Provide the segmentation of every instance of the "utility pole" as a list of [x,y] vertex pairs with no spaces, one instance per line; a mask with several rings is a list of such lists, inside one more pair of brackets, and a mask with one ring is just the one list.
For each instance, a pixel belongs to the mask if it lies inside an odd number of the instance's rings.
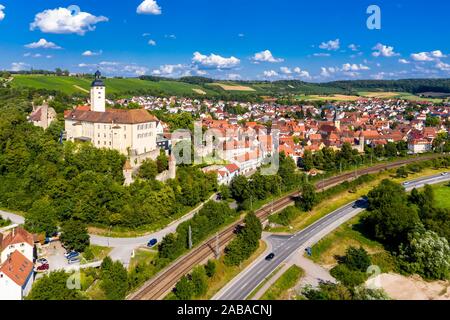
[[189,249],[192,249],[193,244],[192,243],[192,232],[191,225],[189,225],[188,234]]

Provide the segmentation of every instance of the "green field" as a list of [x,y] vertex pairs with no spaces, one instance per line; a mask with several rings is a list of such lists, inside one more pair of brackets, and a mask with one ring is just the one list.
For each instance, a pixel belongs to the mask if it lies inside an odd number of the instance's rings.
[[261,298],[260,300],[287,300],[289,297],[289,290],[294,287],[303,275],[304,271],[300,267],[293,265],[285,272],[283,274],[280,278],[275,281],[267,291]]
[[450,186],[447,184],[442,184],[444,185],[439,185],[433,186],[435,197],[436,206],[440,208],[450,209]]
[[[194,89],[199,89],[204,91],[208,94],[213,95],[217,93],[201,86],[175,81],[164,80],[159,82],[153,81],[141,80],[136,78],[116,79],[105,79],[107,90],[107,94],[125,94],[128,92],[135,92],[139,90],[154,90],[169,95],[190,95],[195,94]],[[78,93],[87,95],[86,90],[89,90],[92,80],[83,78],[56,76],[34,75],[15,75],[11,85],[14,87],[26,87],[40,89],[56,90],[61,91],[67,94],[71,94]]]

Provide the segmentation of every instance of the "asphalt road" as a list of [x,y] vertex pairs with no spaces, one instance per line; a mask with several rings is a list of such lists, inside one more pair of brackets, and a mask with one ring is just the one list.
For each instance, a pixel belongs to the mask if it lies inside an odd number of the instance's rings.
[[[311,240],[317,242],[328,233],[358,214],[367,208],[367,202],[364,198],[342,207],[319,220],[313,224],[289,237],[284,241],[280,238],[276,241],[277,245],[273,250],[275,257],[270,261],[266,261],[264,257],[260,257],[255,263],[251,265],[220,291],[213,299],[216,300],[244,300],[259,286],[277,267],[300,249],[306,244],[311,245]],[[444,182],[450,180],[450,174],[448,175],[436,175],[420,179],[410,181],[403,184],[406,190],[423,187],[427,184],[434,184]]]

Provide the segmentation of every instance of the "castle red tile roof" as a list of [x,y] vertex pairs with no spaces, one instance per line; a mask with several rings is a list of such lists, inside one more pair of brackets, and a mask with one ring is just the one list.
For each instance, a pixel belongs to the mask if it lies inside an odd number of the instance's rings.
[[8,235],[3,238],[0,238],[0,252],[1,252],[6,248],[11,245],[22,243],[27,243],[33,246],[34,242],[33,235],[22,228],[18,227],[14,229],[8,234]]
[[86,111],[79,107],[76,109],[65,113],[65,119],[69,120],[85,122],[102,123],[134,124],[146,123],[151,122],[155,122],[158,120],[153,116],[146,110],[142,109],[125,110],[119,109],[108,109],[104,112]]

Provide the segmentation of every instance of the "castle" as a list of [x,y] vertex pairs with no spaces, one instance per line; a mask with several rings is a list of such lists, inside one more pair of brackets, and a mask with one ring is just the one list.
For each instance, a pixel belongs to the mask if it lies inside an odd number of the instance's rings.
[[157,145],[157,125],[158,119],[151,115],[144,109],[127,110],[119,109],[106,109],[106,87],[101,77],[101,73],[97,71],[91,86],[90,95],[90,106],[79,106],[72,110],[66,111],[64,115],[65,123],[66,139],[69,141],[87,141],[92,143],[95,147],[102,148],[107,148],[117,150],[129,158],[131,166],[138,167],[144,160],[149,158],[154,159],[159,155],[159,149]]

